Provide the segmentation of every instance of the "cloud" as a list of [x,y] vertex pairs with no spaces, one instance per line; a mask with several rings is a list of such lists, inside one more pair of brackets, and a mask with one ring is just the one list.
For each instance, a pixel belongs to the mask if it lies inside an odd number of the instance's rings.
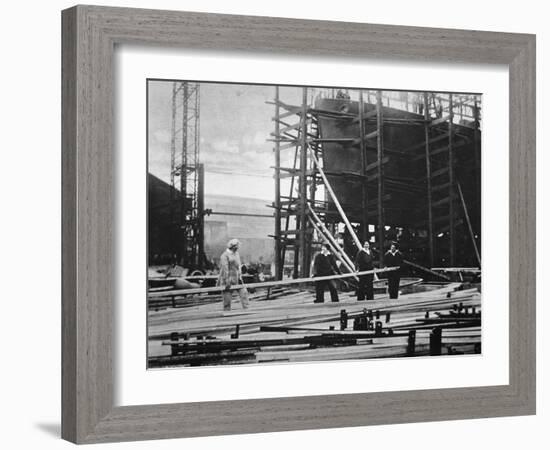
[[[267,140],[274,127],[272,120],[274,109],[273,105],[267,105],[265,101],[274,99],[274,86],[237,85],[216,83],[201,83],[200,89],[201,101],[200,130],[200,162],[204,163],[206,170],[227,174],[237,174],[238,179],[253,186],[253,193],[272,190],[273,160],[272,154],[273,144]],[[150,84],[149,97],[149,169],[156,175],[169,179],[170,165],[171,96],[172,82],[159,82]],[[207,192],[223,188],[214,184],[223,178],[208,178],[205,187]],[[230,191],[233,175],[223,175],[226,186]],[[295,99],[284,97],[292,104]]]
[[269,137],[262,131],[257,131],[254,136],[253,142],[255,146],[260,146],[264,147],[268,143],[267,139]]
[[240,150],[237,141],[231,141],[227,139],[220,140],[216,140],[211,143],[211,146],[214,151],[220,153],[227,153],[238,154]]
[[171,141],[171,132],[167,130],[157,130],[152,133],[152,137],[159,143],[164,144],[169,144]]

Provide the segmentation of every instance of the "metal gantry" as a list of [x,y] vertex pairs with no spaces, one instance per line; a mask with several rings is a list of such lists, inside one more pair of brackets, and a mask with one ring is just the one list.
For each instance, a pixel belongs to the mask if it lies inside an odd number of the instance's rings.
[[200,267],[203,261],[204,249],[203,219],[204,213],[204,167],[199,163],[200,145],[200,92],[199,83],[183,81],[173,82],[172,90],[171,158],[170,178],[171,182],[170,203],[171,237],[172,247],[175,251],[175,259],[177,263],[189,268]]

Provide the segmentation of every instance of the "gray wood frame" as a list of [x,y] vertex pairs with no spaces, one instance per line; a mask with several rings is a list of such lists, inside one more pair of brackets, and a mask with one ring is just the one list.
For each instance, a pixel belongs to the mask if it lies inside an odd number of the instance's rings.
[[[535,414],[535,39],[534,35],[225,15],[87,6],[77,6],[62,12],[62,176],[63,235],[62,256],[62,437],[77,443],[86,443],[341,427],[410,422]],[[510,380],[508,385],[482,387],[247,400],[114,407],[112,362],[114,271],[112,253],[113,235],[113,50],[117,43],[135,43],[203,49],[258,51],[267,54],[310,54],[332,58],[349,57],[375,57],[440,62],[445,61],[508,65],[510,80],[510,356]]]

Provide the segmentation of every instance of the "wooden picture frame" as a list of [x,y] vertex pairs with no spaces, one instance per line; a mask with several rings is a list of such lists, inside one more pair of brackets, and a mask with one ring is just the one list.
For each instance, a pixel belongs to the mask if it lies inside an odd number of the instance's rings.
[[[342,427],[411,422],[535,414],[535,35],[273,18],[88,6],[76,6],[62,12],[62,175],[63,236],[62,257],[62,438],[78,443],[87,443]],[[418,61],[506,64],[509,68],[510,104],[510,174],[509,385],[388,392],[113,407],[113,306],[114,302],[113,223],[114,210],[113,193],[113,51],[116,43],[146,44],[197,49],[234,50],[284,54],[305,53],[329,58],[350,57],[371,57]]]

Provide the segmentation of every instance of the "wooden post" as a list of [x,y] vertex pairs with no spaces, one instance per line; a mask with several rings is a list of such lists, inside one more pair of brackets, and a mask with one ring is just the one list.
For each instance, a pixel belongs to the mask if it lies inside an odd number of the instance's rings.
[[[311,175],[310,179],[309,192],[309,199],[306,205],[310,209],[310,204],[315,206],[316,193],[317,183],[318,178],[315,172],[315,165],[314,161],[310,158],[309,164],[309,168]],[[313,230],[309,229],[308,231],[306,243],[306,250],[307,266],[310,267],[312,263],[313,253],[312,240],[313,234]],[[318,158],[320,153],[319,143],[314,144],[309,146],[311,150]],[[313,133],[313,129],[314,119],[312,115],[311,120],[312,126],[310,130],[310,134]],[[318,124],[315,124],[316,137],[319,138]],[[307,219],[310,219],[309,215]],[[313,104],[313,97],[312,100]]]
[[474,106],[473,110],[474,120],[474,159],[475,174],[474,178],[475,184],[475,196],[474,208],[477,213],[474,215],[475,227],[480,232],[481,218],[480,219],[481,206],[481,161],[480,142],[478,134],[480,130],[479,108],[477,95],[474,100]]
[[[299,143],[298,139],[295,148],[293,166],[293,171],[289,191],[289,200],[293,198],[295,179],[295,171],[297,166],[299,150]],[[298,242],[295,235],[294,255],[293,266],[293,277],[297,279],[298,273]],[[281,260],[284,269],[284,264],[286,256],[286,249],[287,245],[285,240],[285,243],[282,247],[282,253]],[[285,231],[288,231],[290,222],[290,208],[287,209],[288,214],[286,215],[285,224]],[[297,222],[297,216],[295,216],[296,224]]]
[[407,356],[413,356],[415,355],[416,339],[416,330],[412,329],[413,330],[409,330],[408,334],[407,349]]
[[460,197],[464,212],[468,227],[470,235],[476,256],[480,268],[481,266],[481,260],[480,255],[475,238],[467,208],[461,187],[460,183],[457,182],[457,187]]
[[328,236],[323,233],[323,232],[315,222],[311,217],[310,221],[313,227],[319,234],[323,239],[331,248],[332,251],[340,262],[344,265],[349,272],[354,272],[355,268],[348,262],[347,257],[348,256],[344,257],[345,255],[336,242],[331,241]]
[[203,267],[205,262],[204,243],[204,194],[204,164],[200,163],[202,164],[198,164],[197,171],[197,221],[198,243],[198,253],[197,258],[199,267]]
[[343,331],[347,329],[348,323],[348,315],[345,309],[342,309],[340,312],[340,330],[342,330]]
[[237,339],[239,338],[240,330],[240,324],[237,324],[235,329],[235,333],[231,334],[230,338],[233,339]]
[[353,239],[356,246],[357,246],[359,250],[362,246],[346,215],[337,198],[323,170],[320,166],[320,164],[318,160],[310,148],[311,155],[322,178],[326,188],[329,193],[349,232]]
[[382,163],[384,155],[383,126],[382,101],[382,93],[379,89],[376,93],[377,141],[378,182],[378,233],[379,249],[380,267],[384,266],[383,265],[385,232],[384,227],[385,222],[384,218],[383,195],[384,197],[383,169],[383,165]]
[[324,234],[330,241],[333,246],[337,248],[339,252],[346,261],[349,266],[353,267],[355,265],[345,252],[343,248],[341,247],[333,236],[331,232],[328,230],[319,217],[315,212],[312,207],[308,205],[309,211],[312,216],[313,220],[317,223],[319,227]]
[[182,143],[181,154],[180,177],[180,216],[179,227],[181,231],[177,234],[181,237],[181,265],[189,265],[188,242],[187,211],[187,177],[188,163],[187,159],[188,151],[188,108],[189,86],[187,82],[183,82],[183,106],[182,129]]
[[171,167],[170,176],[171,180],[170,195],[170,236],[169,236],[171,259],[175,249],[176,243],[175,209],[175,165],[176,143],[176,109],[177,83],[174,81],[172,88],[172,101],[171,124]]
[[301,140],[300,163],[299,194],[299,214],[297,218],[297,226],[299,224],[299,232],[298,236],[299,240],[300,264],[300,272],[302,277],[307,277],[309,268],[307,262],[308,260],[306,248],[307,232],[307,155],[308,151],[307,132],[307,89],[305,86],[303,89],[301,117]]
[[449,93],[449,117],[448,130],[449,136],[448,140],[449,188],[449,224],[449,264],[453,267],[455,264],[455,235],[454,204],[455,187],[454,166],[453,135],[453,119],[454,115],[453,110],[453,95]]
[[275,272],[275,276],[277,280],[282,280],[283,264],[281,260],[282,253],[281,248],[282,243],[281,238],[281,213],[280,170],[280,117],[279,94],[279,87],[275,86],[275,133],[276,137],[274,153],[275,151],[275,200],[274,204],[275,210],[275,228],[274,232],[275,236],[275,252],[274,256]]
[[366,147],[364,139],[365,133],[364,112],[363,91],[359,89],[358,115],[359,121],[359,130],[360,146],[362,169],[362,237],[363,241],[368,240],[369,236],[368,225],[369,221],[368,216],[368,202],[367,179],[367,172],[366,168],[368,163],[367,158]]
[[435,327],[430,334],[429,339],[429,344],[430,348],[429,351],[431,356],[437,356],[441,355],[442,335],[442,327]]
[[433,224],[432,197],[431,172],[431,161],[429,141],[429,131],[430,125],[429,123],[430,119],[429,112],[428,93],[424,91],[424,115],[425,125],[424,129],[425,139],[426,174],[427,186],[428,216],[428,243],[430,267],[434,267],[434,247]]
[[[294,165],[293,167],[294,171],[292,176],[290,190],[289,199],[293,199],[294,191],[295,177],[297,165],[299,161],[301,153],[301,141],[300,136],[302,132],[302,128],[298,128],[298,137],[296,141],[295,153],[294,160]],[[298,238],[298,234],[296,234],[294,240],[293,270],[293,278],[299,278],[299,267],[300,247],[300,243]],[[298,230],[300,227],[299,212],[300,214],[299,207],[294,216],[295,220],[295,228]],[[287,215],[286,225],[286,229],[288,232],[289,219],[289,215]],[[298,190],[300,193],[300,175],[298,175]]]

